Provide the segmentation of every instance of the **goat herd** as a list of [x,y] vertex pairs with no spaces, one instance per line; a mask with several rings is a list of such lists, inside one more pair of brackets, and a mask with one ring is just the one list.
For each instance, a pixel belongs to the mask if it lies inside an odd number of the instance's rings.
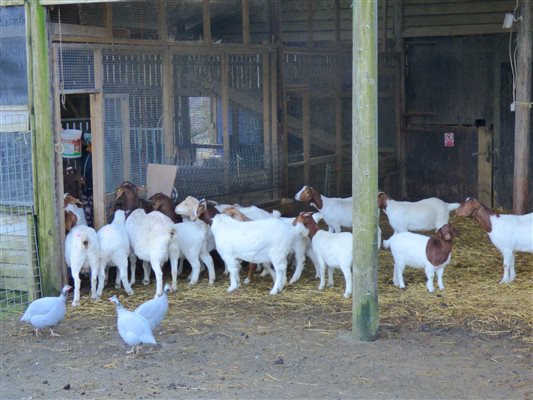
[[[293,255],[295,267],[289,284],[293,284],[300,278],[307,256],[315,266],[316,276],[320,279],[319,290],[324,290],[326,270],[328,274],[327,286],[333,286],[333,268],[340,268],[345,279],[344,297],[351,297],[352,234],[340,229],[352,227],[352,198],[328,198],[309,186],[304,186],[295,196],[295,200],[305,202],[318,210],[314,213],[302,213],[295,217],[282,217],[279,211],[268,212],[255,206],[224,205],[209,201],[188,197],[175,207],[168,196],[158,193],[149,199],[153,211],[146,212],[137,192],[139,188],[130,182],[123,182],[117,190],[113,221],[96,232],[84,223],[83,208],[79,207],[79,202],[70,195],[65,195],[65,224],[67,232],[65,243],[65,258],[74,280],[73,307],[80,304],[80,271],[90,268],[91,280],[91,299],[99,299],[107,280],[107,267],[117,266],[115,288],[123,286],[128,295],[132,295],[137,257],[142,260],[144,272],[143,284],[149,284],[151,268],[156,276],[156,298],[163,293],[162,265],[168,260],[171,266],[172,289],[177,290],[177,277],[181,273],[184,259],[190,263],[192,271],[189,277],[189,285],[197,284],[202,267],[207,268],[209,285],[215,281],[214,263],[210,253],[215,249],[225,264],[225,274],[229,274],[230,281],[229,292],[240,287],[240,265],[243,260],[250,263],[246,284],[253,278],[253,271],[260,266],[263,275],[270,274],[274,282],[270,295],[279,293],[287,282],[286,276],[288,259]],[[390,248],[394,259],[393,284],[404,289],[403,272],[406,266],[425,269],[428,291],[434,292],[433,280],[436,273],[439,290],[444,288],[442,276],[451,259],[452,240],[458,231],[448,223],[450,210],[459,216],[475,218],[487,232],[492,242],[503,255],[504,273],[500,283],[509,283],[515,278],[514,251],[533,252],[533,213],[525,215],[499,215],[473,198],[468,198],[462,203],[447,203],[434,197],[415,202],[396,201],[381,192],[377,196],[378,209],[384,210],[394,231],[393,237],[383,241],[383,248]],[[409,231],[436,230],[435,234],[429,237]],[[329,226],[328,232],[320,229],[318,223],[322,219]],[[381,231],[378,224],[377,247],[381,247]],[[128,281],[128,260],[131,270]]]

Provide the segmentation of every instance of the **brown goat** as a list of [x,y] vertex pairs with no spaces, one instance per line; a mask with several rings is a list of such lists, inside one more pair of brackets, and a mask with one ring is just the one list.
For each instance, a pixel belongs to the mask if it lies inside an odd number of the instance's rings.
[[75,225],[77,224],[78,218],[75,213],[74,213],[70,211],[65,211],[64,213],[65,225],[65,229],[66,233],[70,232]]
[[174,212],[175,207],[170,198],[166,195],[162,193],[156,193],[148,199],[152,204],[154,211],[158,211],[169,217],[174,223],[182,222],[182,218]]
[[64,189],[64,194],[68,193],[72,195],[72,196],[76,198],[80,198],[81,186],[85,186],[86,182],[84,177],[78,173],[76,169],[72,166],[68,166],[64,171],[63,175]]

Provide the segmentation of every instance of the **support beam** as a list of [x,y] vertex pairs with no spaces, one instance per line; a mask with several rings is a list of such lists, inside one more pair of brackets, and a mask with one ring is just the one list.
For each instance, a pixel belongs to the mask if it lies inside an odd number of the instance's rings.
[[353,54],[352,140],[353,164],[352,162],[353,229],[353,334],[356,339],[367,341],[377,338],[378,322],[377,274],[377,177],[378,166],[377,119],[377,2],[355,1],[351,4],[353,8]]
[[524,214],[528,211],[529,160],[530,144],[531,110],[532,105],[531,92],[532,62],[532,51],[533,3],[529,0],[520,0],[520,11],[521,19],[517,22],[518,26],[517,47],[517,67],[515,111],[515,137],[514,160],[513,201],[513,214]]
[[62,155],[54,150],[54,131],[52,121],[52,94],[49,67],[50,63],[49,56],[50,52],[46,24],[46,11],[44,7],[39,5],[37,1],[25,2],[28,39],[28,62],[29,96],[31,115],[31,128],[33,139],[33,164],[35,212],[37,217],[37,229],[38,253],[41,276],[42,295],[57,295],[62,285],[60,266],[61,266],[60,220],[57,207],[59,195],[56,191],[56,158]]

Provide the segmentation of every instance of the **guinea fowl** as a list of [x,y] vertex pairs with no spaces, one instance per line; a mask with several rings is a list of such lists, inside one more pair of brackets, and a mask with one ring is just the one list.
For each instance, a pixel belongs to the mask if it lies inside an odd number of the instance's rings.
[[126,309],[125,309],[116,296],[109,297],[109,301],[113,302],[116,306],[117,316],[117,327],[120,335],[124,342],[132,347],[132,349],[126,353],[138,353],[139,344],[156,344],[149,322],[142,316]]
[[35,335],[39,337],[39,329],[49,327],[50,331],[50,336],[54,337],[59,335],[53,332],[52,327],[56,326],[64,319],[66,311],[66,298],[71,286],[65,285],[62,290],[60,295],[56,297],[43,297],[32,302],[27,309],[21,319],[21,321],[30,323],[35,329]]
[[171,285],[167,283],[164,287],[163,295],[150,300],[145,302],[136,308],[134,312],[144,317],[149,323],[152,330],[156,328],[161,322],[164,318],[168,310],[168,297],[167,295],[168,291],[172,291]]

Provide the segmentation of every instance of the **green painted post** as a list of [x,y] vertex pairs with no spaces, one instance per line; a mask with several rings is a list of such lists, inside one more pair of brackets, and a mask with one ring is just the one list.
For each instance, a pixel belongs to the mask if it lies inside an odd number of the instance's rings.
[[356,339],[366,341],[376,339],[378,326],[377,269],[377,174],[378,169],[377,156],[377,1],[364,1],[354,0],[352,5],[353,9],[353,78],[352,111],[352,148],[353,158],[352,169],[353,219],[353,334]]
[[55,162],[54,139],[51,106],[52,102],[51,79],[49,64],[49,47],[45,8],[39,4],[39,0],[31,0],[26,3],[26,10],[28,41],[28,71],[31,127],[33,138],[33,159],[34,199],[37,218],[37,230],[38,252],[43,295],[57,295],[61,287],[61,271],[59,223],[56,206]]

